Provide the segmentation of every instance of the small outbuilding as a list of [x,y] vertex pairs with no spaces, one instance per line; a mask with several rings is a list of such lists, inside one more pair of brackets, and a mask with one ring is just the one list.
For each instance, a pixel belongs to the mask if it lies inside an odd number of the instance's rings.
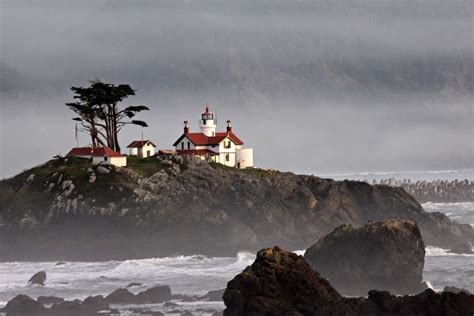
[[98,163],[113,165],[117,167],[123,167],[127,165],[127,156],[121,154],[115,151],[108,147],[76,147],[72,148],[66,156],[69,157],[77,157],[86,158],[90,160],[92,164],[100,164]]
[[141,158],[150,157],[154,155],[155,155],[157,146],[152,142],[149,140],[141,140],[137,141],[133,141],[126,147],[129,148],[129,155],[132,156],[136,156]]

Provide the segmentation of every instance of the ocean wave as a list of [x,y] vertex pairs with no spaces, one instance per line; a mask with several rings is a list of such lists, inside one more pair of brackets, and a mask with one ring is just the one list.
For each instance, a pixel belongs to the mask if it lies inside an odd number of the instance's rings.
[[425,256],[428,257],[448,256],[459,256],[470,257],[474,257],[474,254],[457,254],[449,252],[449,249],[444,249],[437,247],[433,246],[429,246],[425,248]]

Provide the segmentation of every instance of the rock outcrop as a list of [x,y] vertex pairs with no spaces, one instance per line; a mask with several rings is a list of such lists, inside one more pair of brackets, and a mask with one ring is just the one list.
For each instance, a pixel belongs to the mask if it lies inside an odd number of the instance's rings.
[[283,315],[283,313],[298,312],[305,310],[314,310],[318,306],[328,305],[342,300],[342,296],[324,279],[306,263],[303,257],[283,250],[279,247],[259,250],[255,262],[229,282],[223,297],[226,307],[225,315],[229,316],[248,315]]
[[286,251],[278,247],[260,250],[254,263],[230,281],[224,294],[225,316],[244,315],[251,315],[258,316],[271,315],[318,316],[322,315],[347,316],[365,315],[369,316],[418,315],[442,315],[451,316],[472,315],[474,311],[474,296],[463,292],[458,294],[450,293],[438,294],[429,289],[417,295],[411,296],[394,296],[385,291],[370,291],[367,298],[344,298],[324,279],[310,267],[303,257]]
[[46,272],[44,271],[40,271],[36,273],[28,280],[28,283],[33,284],[37,284],[43,286],[45,285],[46,277]]
[[6,313],[7,316],[29,316],[33,315],[38,316],[62,316],[67,315],[82,316],[101,315],[105,313],[109,314],[114,311],[110,307],[106,300],[101,296],[92,296],[88,297],[81,302],[80,300],[55,302],[50,308],[43,307],[43,304],[25,295],[18,295],[7,303],[7,304],[0,312]]
[[[443,213],[426,213],[419,203],[402,189],[351,181],[339,181],[270,170],[252,169],[240,170],[198,160],[186,159],[179,155],[138,160],[131,159],[127,168],[108,168],[109,173],[101,173],[85,159],[75,158],[53,160],[0,183],[0,260],[105,260],[138,258],[173,255],[178,252],[183,254],[232,255],[241,250],[257,250],[264,244],[280,244],[290,249],[304,249],[339,225],[348,223],[358,227],[370,220],[378,221],[398,217],[417,221],[426,244],[451,249],[460,239],[474,243],[474,231],[472,227],[450,221]],[[97,178],[92,184],[89,180],[91,168]],[[31,173],[36,175],[25,184]]]
[[306,251],[304,256],[308,263],[332,284],[342,295],[359,296],[365,296],[370,289],[386,290],[396,294],[416,294],[427,288],[426,284],[422,283],[422,276],[424,264],[425,249],[419,228],[414,221],[398,219],[393,219],[382,222],[371,222],[360,228],[354,228],[350,225],[342,225],[321,239]]
[[468,241],[460,240],[459,242],[452,247],[450,251],[451,253],[460,254],[472,254],[474,253],[472,249],[473,248],[472,244]]
[[172,299],[173,297],[169,286],[164,285],[162,286],[155,286],[150,288],[135,295],[128,290],[123,288],[115,290],[106,297],[106,301],[112,304],[117,303],[131,303],[136,304],[159,303],[164,302]]

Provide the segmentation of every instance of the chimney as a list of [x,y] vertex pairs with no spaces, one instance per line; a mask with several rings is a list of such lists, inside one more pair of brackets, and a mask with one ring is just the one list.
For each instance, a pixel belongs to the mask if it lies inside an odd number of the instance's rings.
[[188,134],[189,132],[189,128],[188,121],[184,121],[184,134]]
[[232,132],[232,128],[231,121],[229,120],[227,120],[227,133],[228,133]]

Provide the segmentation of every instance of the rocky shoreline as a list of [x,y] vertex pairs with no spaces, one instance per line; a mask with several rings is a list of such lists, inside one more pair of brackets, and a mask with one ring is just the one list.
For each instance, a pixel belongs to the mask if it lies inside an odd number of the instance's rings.
[[454,222],[441,213],[426,213],[418,202],[403,189],[354,181],[338,181],[271,170],[251,169],[240,170],[198,160],[187,160],[179,156],[145,158],[126,168],[92,167],[87,160],[58,158],[6,180],[0,181],[0,261],[24,260],[37,261],[43,260],[96,261],[170,256],[177,254],[201,254],[215,256],[229,256],[241,250],[255,251],[265,244],[279,244],[289,249],[305,249],[339,225],[350,224],[356,227],[364,225],[370,220],[378,221],[396,217],[410,219],[417,222],[426,244],[450,249],[462,242],[474,244],[474,230],[471,226]]

